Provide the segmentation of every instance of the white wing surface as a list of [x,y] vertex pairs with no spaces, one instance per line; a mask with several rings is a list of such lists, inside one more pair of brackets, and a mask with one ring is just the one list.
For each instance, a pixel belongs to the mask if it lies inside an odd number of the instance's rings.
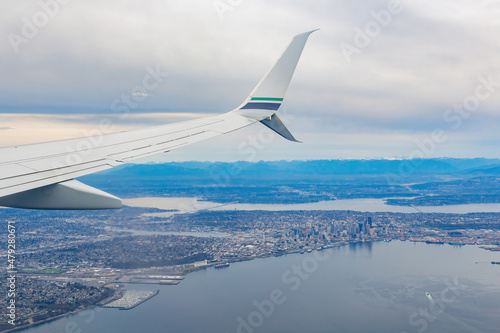
[[282,102],[294,71],[308,37],[313,31],[295,36],[279,59],[243,103],[236,109],[225,114],[183,122],[147,128],[139,130],[109,134],[93,137],[0,148],[0,206],[37,209],[112,209],[121,207],[121,200],[114,196],[76,181],[75,178],[114,167],[138,159],[159,153],[166,152],[236,130],[259,121],[290,141],[297,141],[290,133],[275,114]]

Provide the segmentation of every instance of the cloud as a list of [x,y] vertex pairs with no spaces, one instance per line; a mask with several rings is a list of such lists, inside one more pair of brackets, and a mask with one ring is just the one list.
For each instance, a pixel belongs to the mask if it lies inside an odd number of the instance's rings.
[[[309,157],[312,150],[319,158],[332,156],[335,147],[344,144],[350,155],[395,155],[412,146],[415,137],[448,125],[442,119],[446,111],[475,92],[479,77],[491,77],[500,82],[500,65],[497,59],[500,48],[500,41],[492,31],[498,30],[499,1],[415,0],[402,1],[402,12],[392,16],[388,26],[380,26],[380,31],[347,62],[340,45],[345,43],[354,45],[357,31],[365,31],[368,23],[376,21],[374,15],[387,10],[389,1],[292,1],[278,0],[271,3],[261,0],[235,2],[221,17],[211,1],[170,2],[150,0],[139,3],[129,0],[119,2],[90,0],[83,2],[70,2],[60,8],[59,12],[15,53],[7,38],[0,39],[0,69],[7,80],[0,81],[0,113],[86,114],[113,115],[113,101],[129,95],[143,100],[129,112],[136,114],[159,112],[182,114],[210,114],[228,111],[240,104],[271,65],[294,34],[318,27],[322,29],[312,35],[300,61],[286,99],[286,108],[304,121],[293,126],[295,136],[314,139],[314,132],[322,133],[321,148],[306,151],[295,147],[289,154]],[[476,138],[463,145],[469,154],[487,153],[481,144],[494,140],[489,131],[483,132],[480,128],[498,127],[500,115],[500,87],[492,96],[481,103],[477,111],[466,118],[454,137]],[[22,34],[23,17],[30,19],[41,9],[37,1],[11,5],[0,13],[0,35]],[[134,90],[148,73],[148,66],[170,73],[153,91]],[[366,138],[375,145],[337,143],[345,131]],[[456,154],[460,149],[453,148],[443,152]]]
[[[129,114],[124,117],[120,117],[115,114],[0,114],[0,123],[10,125],[0,129],[9,129],[6,133],[2,133],[1,140],[1,146],[5,147],[17,145],[59,140],[82,137],[121,131],[132,130],[147,127],[199,118],[208,115],[197,113],[153,113]],[[103,127],[101,124],[107,124]],[[29,131],[29,135],[25,134]],[[108,131],[104,133],[101,131]]]

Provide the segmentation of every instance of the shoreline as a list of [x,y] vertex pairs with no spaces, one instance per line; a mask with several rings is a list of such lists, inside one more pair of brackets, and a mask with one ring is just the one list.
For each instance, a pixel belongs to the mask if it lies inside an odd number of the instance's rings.
[[118,308],[118,310],[130,310],[138,306],[154,297],[159,294],[159,290],[156,290],[153,294],[145,299],[134,305],[130,307],[124,308]]
[[[417,243],[422,243],[430,245],[443,245],[456,246],[446,243],[440,244],[428,243],[424,240],[404,239],[395,238],[391,239],[383,238],[375,238],[377,239],[363,240],[346,240],[333,244],[323,246],[319,249],[317,248],[310,248],[311,251],[300,249],[295,249],[281,253],[270,253],[269,255],[265,255],[249,258],[239,258],[235,260],[227,260],[226,262],[230,264],[274,257],[296,254],[306,254],[315,251],[323,251],[359,243],[364,244],[398,240],[401,241],[407,241]],[[98,307],[102,307],[106,303],[113,301],[117,293],[123,291],[123,288],[118,288],[113,295],[97,303],[81,309],[72,311],[68,313],[45,319],[41,321],[28,325],[7,330],[2,332],[14,332],[44,324],[48,322],[76,314],[82,311]],[[182,276],[186,276],[191,273],[215,267],[216,263],[194,268],[181,273]],[[118,310],[130,310],[145,302],[160,293],[158,289],[152,296],[129,308],[114,308]],[[474,245],[484,250],[488,250],[483,247],[485,245],[471,244],[461,244],[464,245]]]
[[42,321],[35,322],[31,324],[17,327],[4,331],[3,332],[5,333],[10,332],[14,332],[26,329],[44,324],[54,320],[60,319],[64,317],[73,315],[77,314],[82,311],[90,309],[99,306],[97,305],[89,305],[89,306],[82,309],[74,310],[68,313],[62,314],[42,320]]
[[[224,203],[202,200],[196,197],[160,197],[156,196],[148,197],[135,197],[127,198],[126,205],[131,207],[140,208],[154,208],[167,211],[170,214],[182,214],[187,212],[179,209],[176,202],[178,200],[186,200],[186,204],[193,203],[205,203],[206,206],[200,207],[193,205],[191,213],[199,210],[218,211],[253,211],[257,210],[272,211],[352,211],[378,213],[394,213],[409,214],[422,213],[431,214],[435,213],[440,214],[465,214],[500,213],[500,203],[496,202],[469,202],[449,204],[416,206],[411,204],[405,205],[396,205],[388,204],[385,200],[397,199],[400,197],[370,197],[335,199],[301,202],[273,203],[233,203],[235,202]],[[156,216],[163,213],[148,213],[148,216]],[[144,199],[148,199],[146,204]]]
[[52,317],[44,319],[40,321],[35,322],[31,324],[16,327],[3,331],[3,333],[14,332],[24,330],[29,328],[38,326],[55,320],[74,315],[78,314],[80,312],[91,309],[97,307],[101,307],[99,304],[107,301],[115,297],[118,292],[121,292],[121,288],[117,288],[112,296],[106,298],[94,304],[89,305],[82,308],[83,309],[78,309]]

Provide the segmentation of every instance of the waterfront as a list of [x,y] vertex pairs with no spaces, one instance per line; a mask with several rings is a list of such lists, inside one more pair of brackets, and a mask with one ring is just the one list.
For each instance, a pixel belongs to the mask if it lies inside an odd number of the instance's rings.
[[130,289],[125,291],[121,298],[118,299],[106,304],[102,307],[111,308],[116,308],[124,310],[129,310],[139,305],[153,297],[157,295],[159,291],[157,290],[138,290]]
[[[232,210],[244,211],[251,210],[278,211],[297,211],[318,210],[322,211],[337,210],[347,210],[365,212],[382,212],[405,213],[451,213],[460,214],[490,212],[500,212],[500,203],[451,205],[441,206],[420,206],[416,207],[406,206],[394,206],[385,204],[384,199],[348,199],[342,200],[322,201],[310,203],[292,204],[223,204],[205,201],[201,201],[195,198],[144,197],[146,198],[132,198],[123,200],[125,205],[136,207],[153,208],[168,210],[177,210],[182,213],[203,210],[219,210],[217,211]],[[157,213],[145,214],[152,216],[170,216],[176,212],[168,212],[164,213]]]
[[[22,330],[29,333],[78,331],[89,332],[237,332],[250,332],[242,326],[258,323],[250,329],[255,332],[417,332],[420,328],[428,332],[497,332],[500,325],[498,314],[500,307],[500,266],[490,264],[500,260],[500,253],[483,250],[475,246],[431,245],[420,243],[394,241],[373,243],[356,243],[334,249],[260,259],[232,264],[225,270],[207,269],[192,273],[178,286],[157,286],[161,293],[130,311],[95,308],[36,327]],[[272,307],[259,316],[256,304],[269,304],[270,299],[278,300]],[[433,307],[425,292],[430,293],[437,305]],[[150,289],[151,286],[133,285],[128,288]],[[281,291],[281,297],[272,297],[272,292]]]
[[[23,231],[18,240],[24,250],[18,262],[25,267],[19,275],[19,325],[24,325],[76,309],[81,309],[91,304],[96,304],[104,297],[94,298],[109,292],[105,286],[120,283],[174,283],[158,277],[182,274],[212,263],[243,261],[295,252],[307,252],[340,244],[397,239],[428,243],[472,244],[489,247],[497,246],[500,239],[498,227],[499,213],[461,214],[421,214],[381,213],[346,211],[198,211],[192,214],[176,214],[170,218],[144,217],[145,213],[159,211],[127,207],[119,213],[88,212],[68,218],[59,218],[40,212],[17,216],[31,223],[22,223]],[[204,236],[212,232],[229,234],[227,237],[197,237],[177,234],[181,232],[194,232]],[[57,230],[53,238],[47,238],[51,230]],[[134,234],[122,232],[126,229]]]

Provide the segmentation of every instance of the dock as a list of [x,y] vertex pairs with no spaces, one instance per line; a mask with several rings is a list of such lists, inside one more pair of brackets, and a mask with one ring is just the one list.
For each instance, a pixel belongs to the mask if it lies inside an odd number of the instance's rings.
[[112,308],[117,308],[121,310],[128,310],[133,308],[139,305],[153,297],[159,293],[159,290],[126,290],[122,297],[101,307]]
[[184,278],[184,276],[176,275],[130,275],[128,276],[124,276],[120,279],[114,282],[121,283],[144,284],[150,284],[171,285],[176,285],[180,283]]

